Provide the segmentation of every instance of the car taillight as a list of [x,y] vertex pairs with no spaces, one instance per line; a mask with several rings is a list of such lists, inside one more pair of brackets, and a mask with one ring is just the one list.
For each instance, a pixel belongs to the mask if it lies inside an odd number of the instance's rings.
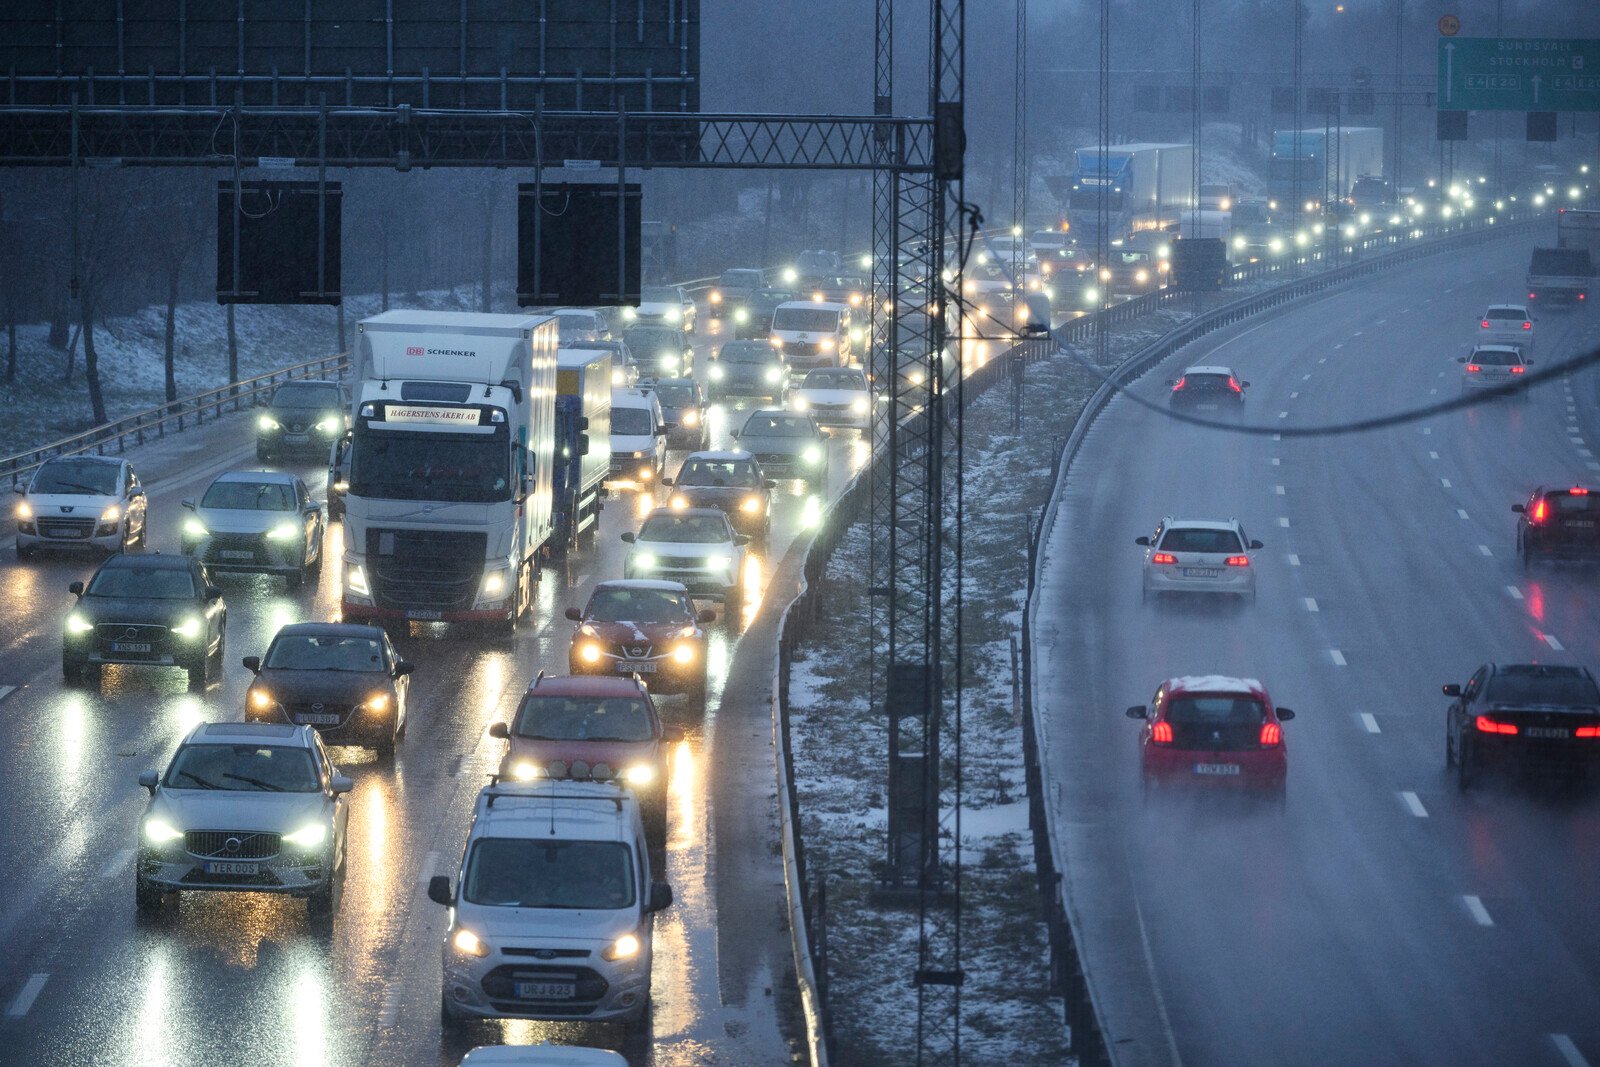
[[1226,565],[1232,567],[1246,567],[1250,565],[1249,556],[1241,555],[1227,557],[1225,561]]
[[1544,522],[1548,513],[1548,508],[1547,501],[1541,497],[1535,504],[1530,516],[1530,521],[1535,524]]
[[1600,725],[1595,726],[1581,727],[1576,729],[1574,736],[1581,739],[1600,739]]
[[1259,740],[1260,745],[1264,747],[1271,747],[1281,744],[1282,738],[1281,725],[1275,722],[1266,722],[1261,725]]
[[1522,324],[1522,329],[1527,330],[1531,330],[1531,321],[1524,321]]
[[1485,715],[1480,715],[1475,717],[1475,727],[1480,732],[1502,735],[1517,735],[1519,731],[1515,724],[1499,722]]
[[1235,377],[1230,376],[1228,383],[1231,390],[1237,393],[1242,393],[1242,387]]
[[1589,490],[1584,487],[1577,487],[1575,486],[1569,490],[1569,495],[1576,496],[1585,496],[1589,495]]
[[1525,372],[1525,366],[1515,365],[1510,367],[1510,374],[1521,374]]
[[1151,739],[1153,743],[1162,744],[1171,744],[1174,739],[1173,729],[1169,722],[1159,721],[1152,725]]
[[1470,363],[1466,365],[1466,371],[1470,373],[1475,373],[1481,371],[1481,366]]
[[1173,384],[1172,391],[1174,392],[1182,390],[1185,386],[1186,382],[1186,377],[1181,377]]
[[1177,560],[1174,554],[1158,552],[1152,556],[1152,562],[1156,564],[1176,564]]
[[1484,319],[1481,323],[1481,328],[1487,329],[1490,328],[1490,320]]

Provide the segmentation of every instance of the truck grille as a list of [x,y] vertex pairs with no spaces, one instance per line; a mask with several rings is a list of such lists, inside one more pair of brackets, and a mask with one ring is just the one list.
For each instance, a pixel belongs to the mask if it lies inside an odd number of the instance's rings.
[[487,539],[484,533],[373,528],[367,531],[367,553],[371,566],[372,591],[379,606],[407,609],[471,610],[483,575]]
[[249,860],[269,858],[277,855],[280,851],[279,834],[248,831],[190,831],[185,834],[185,849],[192,855],[209,858]]

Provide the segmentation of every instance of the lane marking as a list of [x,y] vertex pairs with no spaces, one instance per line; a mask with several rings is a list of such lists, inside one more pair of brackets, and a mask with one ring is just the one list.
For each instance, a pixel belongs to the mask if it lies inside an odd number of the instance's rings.
[[1278,415],[1278,419],[1283,419],[1287,417],[1288,413],[1287,411],[1281,411]]
[[1590,1067],[1588,1062],[1567,1034],[1553,1033],[1549,1035],[1551,1040],[1569,1067]]
[[1438,460],[1440,457],[1438,452],[1434,451],[1429,451],[1429,457],[1434,460]]
[[1303,599],[1304,608],[1309,612],[1319,612],[1319,608],[1315,598],[1307,597]]
[[1445,478],[1441,478],[1440,481],[1442,488],[1448,489],[1452,487],[1449,479]]
[[1579,448],[1576,450],[1578,455],[1586,459],[1590,459],[1593,458],[1593,452],[1587,448]]
[[1591,470],[1600,471],[1600,462],[1590,461],[1586,463],[1586,467]]
[[1411,791],[1402,791],[1399,795],[1412,815],[1419,818],[1428,818],[1429,814],[1417,794]]
[[1456,510],[1460,519],[1465,520],[1469,519],[1468,513],[1464,509],[1458,508]]
[[1284,485],[1274,485],[1274,491],[1276,495],[1285,495],[1286,491]]
[[17,687],[9,685],[0,685],[0,701],[2,701],[16,691]]
[[1273,433],[1273,441],[1277,442],[1282,440],[1281,433]]
[[427,854],[424,861],[421,878],[421,883],[425,889],[431,879],[440,857],[440,853],[436,850],[430,850]]
[[1424,435],[1431,435],[1432,429],[1431,427],[1423,427],[1420,432]]
[[[1318,364],[1324,364],[1326,361],[1326,357],[1322,357],[1317,360]],[[1335,345],[1336,348],[1341,348],[1343,347],[1342,343]]]
[[1287,554],[1288,565],[1299,567],[1300,565],[1300,560],[1297,554],[1291,553]]
[[49,978],[49,974],[45,972],[39,972],[32,975],[12,1002],[6,1013],[8,1018],[22,1018],[27,1014],[47,982]]
[[1281,466],[1281,461],[1279,457],[1272,457],[1270,461],[1272,466]]
[[1432,388],[1428,391],[1430,395],[1436,395],[1438,392],[1437,388]]
[[1291,392],[1291,399],[1297,399],[1300,395],[1298,391],[1293,391],[1295,392]]
[[135,850],[132,846],[121,850],[113,855],[101,872],[100,877],[105,880],[118,875],[125,871],[133,859]]
[[1308,373],[1302,376],[1302,381],[1308,381],[1310,378],[1312,374]]
[[1479,897],[1475,895],[1465,895],[1462,899],[1468,911],[1478,926],[1492,927],[1494,923],[1486,908]]
[[1279,517],[1278,522],[1280,527],[1287,528],[1290,526],[1290,520],[1286,517]]
[[1334,665],[1339,666],[1346,666],[1347,662],[1341,651],[1336,649],[1329,650],[1331,659]]
[[1513,585],[1509,585],[1505,587],[1508,594],[1514,599],[1521,600],[1525,598],[1519,588]]
[[1364,728],[1368,733],[1377,734],[1381,732],[1377,721],[1375,717],[1372,713],[1360,713],[1359,718]]
[[1564,647],[1554,635],[1546,633],[1541,635],[1543,641],[1553,650],[1559,652],[1565,650]]
[[1480,544],[1478,547],[1481,554],[1486,557],[1492,557],[1492,552],[1487,545]]

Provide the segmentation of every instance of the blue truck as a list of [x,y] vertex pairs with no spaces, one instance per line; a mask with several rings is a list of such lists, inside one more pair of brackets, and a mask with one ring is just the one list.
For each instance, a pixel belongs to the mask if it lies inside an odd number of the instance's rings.
[[[557,393],[555,407],[555,467],[553,473],[555,533],[551,544],[557,553],[577,546],[581,538],[592,536],[598,525],[604,491],[603,484],[610,471],[609,443],[613,353],[608,349],[574,347],[557,350]],[[593,448],[591,441],[603,442],[601,447]]]

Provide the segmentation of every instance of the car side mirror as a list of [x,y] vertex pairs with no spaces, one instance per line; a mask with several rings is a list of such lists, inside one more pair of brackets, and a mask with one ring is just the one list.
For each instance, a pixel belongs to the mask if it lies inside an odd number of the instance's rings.
[[313,501],[307,504],[304,509],[304,514],[308,516],[316,515],[320,513],[321,508],[319,503]]
[[743,546],[748,544],[751,539],[749,535],[739,534],[734,535],[734,544],[737,546]]
[[564,613],[566,619],[576,622],[582,622],[582,614],[580,610],[574,607],[568,607]]
[[1521,514],[1526,512],[1525,505],[1519,503],[1511,505],[1512,512]]
[[696,623],[703,625],[709,624],[715,621],[716,617],[715,611],[710,609],[702,609],[696,615]]
[[408,661],[402,659],[397,661],[394,670],[394,676],[399,677],[409,675],[414,671],[414,664]]
[[503,721],[498,721],[491,724],[488,729],[488,736],[505,741],[509,739],[509,728],[507,723]]
[[578,435],[576,443],[576,453],[580,456],[586,456],[590,454],[591,444],[589,435],[586,433]]
[[664,726],[662,734],[663,741],[675,744],[684,740],[685,734],[684,729],[680,726]]
[[1244,381],[1240,383],[1242,388],[1248,388],[1252,385],[1250,381]]
[[677,427],[677,423],[662,423],[654,432],[654,436],[664,436],[668,434]]
[[255,656],[248,656],[243,658],[242,665],[253,673],[259,674],[261,667],[261,661],[259,657]]
[[1281,721],[1286,722],[1295,718],[1296,714],[1291,708],[1279,707],[1275,709],[1276,717]]
[[1442,694],[1451,697],[1459,697],[1463,694],[1460,684],[1445,684],[1442,687]]
[[653,913],[664,910],[672,905],[674,901],[673,892],[670,885],[664,882],[652,882],[649,903],[649,911]]
[[138,777],[138,782],[141,787],[145,788],[152,797],[159,782],[159,776],[158,772],[152,771],[144,771]]
[[674,480],[669,477],[663,477],[659,483],[665,487],[672,487],[674,484]]
[[140,487],[133,487],[130,491],[129,495],[130,499],[144,497],[146,494],[144,489],[141,485]]
[[1251,540],[1248,545],[1249,549],[1254,550],[1258,550],[1264,547],[1262,542],[1259,540]]
[[428,886],[428,897],[432,902],[448,907],[453,906],[454,901],[450,878],[444,875],[434,875],[430,880]]
[[739,430],[731,430],[729,436],[733,439],[738,439],[741,435]]
[[335,774],[330,780],[330,792],[336,795],[346,794],[352,791],[354,784],[352,779],[347,776]]
[[222,598],[223,594],[222,589],[214,585],[208,585],[206,588],[206,600],[213,601]]
[[181,506],[186,509],[195,510],[196,506],[196,501],[192,498],[188,498],[181,501]]
[[1149,536],[1140,536],[1135,539],[1135,544],[1141,546],[1149,547],[1151,543]]
[[68,587],[70,593],[77,596],[82,596],[84,591],[84,586],[82,581],[73,581]]
[[1534,365],[1535,361],[1531,359],[1526,359],[1526,357],[1523,361],[1523,366],[1530,366]]
[[620,535],[623,542],[632,544],[636,542],[636,537],[634,533],[630,532],[625,532]]
[[1456,362],[1461,363],[1466,363],[1466,357],[1462,356],[1456,357]]
[[777,482],[773,479],[764,479],[763,481],[764,487],[768,490],[772,490],[777,488]]
[[1128,707],[1125,712],[1126,717],[1133,719],[1143,720],[1147,718],[1147,708],[1142,705]]

